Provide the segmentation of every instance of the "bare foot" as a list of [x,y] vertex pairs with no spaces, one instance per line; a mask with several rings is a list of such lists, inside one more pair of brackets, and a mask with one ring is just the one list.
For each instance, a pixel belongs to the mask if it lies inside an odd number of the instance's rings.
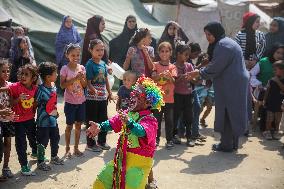
[[78,148],[74,148],[74,155],[78,157],[81,157],[83,154]]

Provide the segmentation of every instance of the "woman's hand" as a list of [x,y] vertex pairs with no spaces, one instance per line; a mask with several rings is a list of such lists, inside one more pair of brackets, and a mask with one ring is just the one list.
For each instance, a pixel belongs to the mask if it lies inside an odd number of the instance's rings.
[[186,73],[186,79],[191,80],[197,78],[199,75],[199,70],[194,70],[194,71]]
[[108,101],[110,102],[114,102],[115,104],[115,98],[114,98],[112,93],[110,92],[108,95]]
[[93,138],[98,135],[98,134],[100,131],[99,124],[92,121],[89,121],[90,127],[86,130],[86,134],[89,138]]

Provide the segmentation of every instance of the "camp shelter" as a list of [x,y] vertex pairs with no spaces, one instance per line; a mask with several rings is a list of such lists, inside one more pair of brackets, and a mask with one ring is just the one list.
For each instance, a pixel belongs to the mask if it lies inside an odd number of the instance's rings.
[[144,8],[142,3],[138,0],[59,0],[1,0],[0,5],[12,18],[14,23],[28,28],[30,33],[28,33],[35,51],[35,57],[37,62],[46,61],[54,61],[55,57],[55,41],[56,33],[58,32],[64,15],[70,15],[73,19],[75,25],[83,36],[88,18],[89,18],[97,14],[104,16],[106,23],[106,29],[103,33],[103,37],[108,41],[121,32],[126,18],[130,14],[131,14],[137,17],[137,22],[139,27],[146,27],[151,29],[154,37],[159,38],[164,28],[164,25],[160,23]]

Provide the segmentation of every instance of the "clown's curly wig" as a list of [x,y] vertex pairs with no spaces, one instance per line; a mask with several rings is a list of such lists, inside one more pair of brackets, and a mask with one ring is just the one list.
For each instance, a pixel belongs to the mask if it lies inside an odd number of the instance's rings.
[[143,86],[144,89],[146,94],[140,94],[142,95],[146,95],[146,99],[151,103],[151,109],[157,109],[160,111],[162,106],[164,106],[163,95],[164,93],[158,85],[150,78],[144,76],[140,76],[142,77],[139,77],[136,83],[133,87],[133,91],[134,90],[138,87],[136,86]]

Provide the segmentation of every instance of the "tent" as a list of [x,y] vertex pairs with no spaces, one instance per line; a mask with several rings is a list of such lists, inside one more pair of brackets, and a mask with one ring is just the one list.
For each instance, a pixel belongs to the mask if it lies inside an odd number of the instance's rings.
[[160,23],[148,12],[144,8],[142,3],[138,0],[121,0],[117,1],[111,0],[84,0],[79,1],[75,0],[32,0],[0,0],[0,5],[12,18],[14,23],[29,28],[29,36],[33,45],[37,62],[46,61],[54,61],[55,57],[55,41],[56,33],[58,32],[64,15],[70,15],[73,19],[74,24],[82,35],[85,31],[87,20],[89,18],[96,14],[104,16],[106,23],[106,29],[103,33],[103,37],[108,41],[121,32],[126,18],[130,14],[131,14],[137,17],[137,22],[139,27],[145,27],[150,28],[155,38],[160,37],[165,25]]

